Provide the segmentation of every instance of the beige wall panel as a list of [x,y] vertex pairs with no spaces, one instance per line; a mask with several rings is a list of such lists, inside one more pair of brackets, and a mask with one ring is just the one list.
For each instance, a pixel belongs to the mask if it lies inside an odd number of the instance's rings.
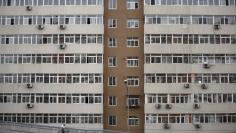
[[145,15],[150,14],[158,14],[169,15],[167,14],[174,15],[235,15],[236,10],[235,7],[219,6],[184,6],[171,6],[171,9],[170,6],[163,6],[165,5],[159,6],[151,6],[145,5],[144,9],[144,13]]
[[31,12],[26,10],[26,6],[21,6],[23,7],[1,7],[0,10],[0,15],[72,15],[76,13],[77,14],[86,14],[84,15],[93,14],[103,14],[104,11],[103,6],[37,6],[39,7],[34,6]]

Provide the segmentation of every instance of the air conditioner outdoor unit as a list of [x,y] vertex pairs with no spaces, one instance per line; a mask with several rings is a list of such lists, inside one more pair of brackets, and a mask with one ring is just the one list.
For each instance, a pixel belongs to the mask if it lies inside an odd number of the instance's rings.
[[171,109],[172,108],[172,104],[166,104],[166,109]]
[[26,9],[28,11],[32,11],[33,7],[32,9],[32,6],[27,6]]
[[199,109],[200,108],[200,104],[195,103],[194,106],[193,104],[194,109]]
[[66,44],[64,43],[62,44],[60,44],[60,49],[65,49],[66,48]]
[[163,126],[164,129],[170,129],[170,125],[168,123],[164,123]]
[[201,128],[201,125],[199,124],[194,124],[194,127],[197,129]]
[[188,84],[184,84],[184,88],[190,88],[190,84],[186,83]]
[[27,86],[27,88],[30,88],[28,89],[33,88],[33,84],[32,83],[28,83]]
[[210,68],[210,64],[208,62],[204,62],[203,64],[203,68],[207,69]]
[[60,25],[60,29],[63,30],[67,29],[66,28],[66,25]]
[[33,108],[35,106],[31,103],[28,103],[27,106],[27,108]]
[[161,107],[161,104],[155,104],[155,108],[158,109],[162,108]]
[[214,30],[219,30],[220,29],[220,25],[218,24],[214,24],[213,28],[214,26]]
[[44,28],[44,25],[40,24],[39,26],[38,24],[38,29],[41,30],[45,29]]
[[203,89],[207,89],[207,85],[205,84],[201,84],[201,88]]

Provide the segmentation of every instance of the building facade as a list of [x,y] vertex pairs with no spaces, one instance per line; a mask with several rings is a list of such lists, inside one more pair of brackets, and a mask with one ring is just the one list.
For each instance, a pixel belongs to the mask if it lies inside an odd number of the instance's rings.
[[88,129],[122,131],[137,133],[154,133],[158,132],[193,133],[201,132],[214,133],[232,133],[236,131],[236,84],[236,4],[235,0],[0,0],[0,121],[42,124],[46,124],[58,126],[64,123],[69,127]]
[[144,72],[145,78],[144,82],[145,104],[145,133],[168,132],[185,133],[208,132],[206,133],[235,132],[235,96],[236,98],[235,89],[235,52],[236,48],[234,44],[236,43],[235,38],[236,31],[235,20],[235,16],[236,10],[235,5],[235,1],[231,0],[152,0],[145,0],[144,11],[145,20],[144,27]]

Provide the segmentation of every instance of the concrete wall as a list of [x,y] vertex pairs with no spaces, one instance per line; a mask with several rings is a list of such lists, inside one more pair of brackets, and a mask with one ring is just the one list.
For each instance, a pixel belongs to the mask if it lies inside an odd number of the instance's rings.
[[14,6],[10,7],[1,7],[0,10],[0,14],[3,15],[65,15],[82,14],[86,15],[91,14],[89,15],[96,14],[103,14],[104,10],[102,5],[100,6],[84,6],[80,5],[82,6],[33,6],[33,7],[32,11],[27,11],[25,6],[21,6],[15,7]]
[[152,14],[175,15],[182,15],[186,14],[197,15],[235,15],[236,10],[235,7],[231,6],[232,7],[226,6],[167,6],[163,5],[159,6],[145,5],[144,8],[144,14]]

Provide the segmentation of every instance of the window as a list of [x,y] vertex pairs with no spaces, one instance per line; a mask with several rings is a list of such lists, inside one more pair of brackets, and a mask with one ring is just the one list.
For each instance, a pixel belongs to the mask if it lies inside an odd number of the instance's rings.
[[139,78],[136,76],[128,76],[127,79],[127,85],[130,86],[139,86]]
[[116,86],[116,77],[112,76],[111,75],[108,79],[108,86]]
[[139,96],[129,96],[128,98],[127,105],[131,107],[139,106],[140,105]]
[[[0,74],[0,83],[4,81],[3,79],[5,79],[5,83],[40,83],[101,83],[102,81],[102,74],[93,74],[95,73],[87,74],[47,74],[38,73],[34,74],[17,74],[19,75],[15,74],[3,74],[5,75]],[[73,79],[74,81],[72,82],[72,78],[71,75],[73,75]],[[81,78],[81,82],[79,82],[80,80]],[[18,77],[18,81],[17,78],[17,76]]]
[[157,123],[157,115],[155,114],[146,114],[146,121],[145,119],[146,123],[150,124],[155,123]]
[[127,28],[138,28],[139,26],[139,20],[137,19],[128,19],[127,22]]
[[128,37],[127,40],[127,47],[138,47],[139,45],[139,41],[138,37]]
[[108,47],[117,47],[117,39],[115,38],[108,38]]
[[0,115],[0,119],[1,121],[10,122],[14,122],[31,123],[41,123],[39,124],[46,123],[66,123],[85,123],[89,124],[100,123],[101,125],[102,121],[102,115],[100,114],[40,114],[30,113],[19,114],[21,113],[15,114],[5,114],[1,113]]
[[139,65],[139,58],[137,57],[128,57],[127,60],[127,67],[138,67]]
[[108,103],[110,106],[116,106],[117,105],[117,101],[116,96],[109,96]]
[[190,95],[186,94],[172,94],[168,97],[170,97],[170,103],[190,103]]
[[116,9],[117,7],[117,0],[111,0],[107,1],[110,3],[108,3],[109,5],[108,9]]
[[110,126],[115,126],[116,124],[116,120],[117,122],[116,117],[117,116],[111,115],[110,115],[108,119],[110,119],[108,121]]
[[138,0],[127,0],[127,9],[131,10],[138,9],[139,5],[139,4]]
[[115,19],[108,19],[108,28],[116,28],[117,26],[117,20]]
[[108,57],[108,66],[111,67],[115,67],[117,65],[116,61],[116,57]]
[[135,116],[129,116],[128,121],[128,125],[132,126],[136,126],[139,125],[139,118]]

